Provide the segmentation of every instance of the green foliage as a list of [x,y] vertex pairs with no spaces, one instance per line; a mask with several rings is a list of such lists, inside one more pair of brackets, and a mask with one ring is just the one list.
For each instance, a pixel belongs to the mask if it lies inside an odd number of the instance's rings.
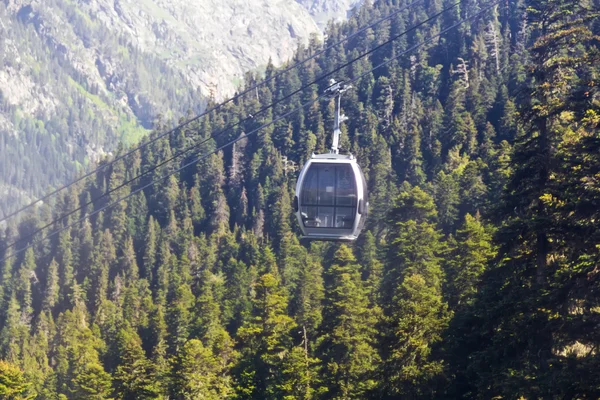
[[418,274],[409,274],[397,289],[394,301],[391,305],[394,310],[392,315],[388,316],[385,321],[389,333],[385,341],[384,352],[385,356],[383,369],[385,378],[381,383],[385,395],[390,398],[416,398],[429,397],[433,395],[435,387],[432,382],[443,373],[443,362],[432,357],[432,351],[436,342],[441,340],[442,334],[450,316],[439,290],[429,285],[425,278]]
[[238,330],[238,337],[241,355],[236,374],[236,388],[239,398],[250,399],[274,399],[281,398],[283,391],[284,378],[282,365],[291,345],[291,339],[290,332],[295,326],[293,319],[286,314],[287,298],[283,292],[277,279],[272,273],[267,273],[260,277],[255,287],[256,297],[253,302],[252,318]]
[[343,399],[361,398],[376,386],[376,381],[374,372],[379,362],[379,356],[375,348],[376,325],[377,321],[376,315],[369,308],[369,300],[360,275],[359,267],[351,249],[342,245],[337,251],[326,275],[326,289],[318,353],[326,375],[325,383],[327,390],[326,398]]
[[108,399],[111,392],[111,377],[100,362],[99,353],[104,347],[103,341],[85,325],[85,315],[78,310],[73,312],[67,311],[58,318],[57,337],[59,341],[54,349],[57,358],[55,371],[56,375],[56,392],[69,398],[86,399]]
[[458,309],[470,304],[477,294],[481,276],[489,262],[494,258],[495,254],[491,236],[479,219],[479,216],[473,217],[467,213],[463,226],[457,231],[455,240],[451,243],[449,251],[446,257],[446,265],[447,280],[446,297],[452,309]]
[[384,304],[383,337],[382,341],[383,355],[381,390],[385,397],[419,398],[432,395],[435,388],[434,382],[439,379],[443,370],[443,362],[432,357],[432,350],[440,340],[451,316],[442,294],[442,284],[444,276],[441,266],[441,254],[444,249],[440,233],[436,228],[434,222],[437,215],[432,198],[417,187],[403,192],[398,198],[391,215],[392,228],[390,234],[384,278]]
[[585,24],[598,16],[590,13],[587,2],[548,1],[540,0],[527,2],[533,44],[530,49],[530,68],[524,84],[528,85],[527,94],[520,104],[521,120],[511,164],[511,172],[503,202],[498,208],[501,223],[496,239],[499,249],[499,259],[481,277],[482,287],[479,295],[457,323],[456,337],[462,336],[464,340],[452,339],[456,346],[457,364],[466,366],[455,380],[454,393],[477,393],[477,397],[581,398],[598,396],[598,379],[580,375],[580,368],[595,366],[597,340],[586,335],[583,321],[597,320],[596,301],[587,301],[594,285],[581,282],[594,280],[595,272],[589,269],[591,260],[597,260],[597,247],[588,240],[597,235],[597,229],[586,228],[586,203],[595,201],[593,191],[579,191],[590,176],[587,167],[595,160],[582,144],[591,140],[598,127],[585,116],[593,116],[598,106],[588,77],[597,73],[598,40]]
[[181,353],[176,356],[173,379],[174,385],[173,396],[177,399],[191,400],[198,399],[221,399],[227,397],[229,390],[227,379],[222,376],[219,361],[213,354],[210,348],[204,347],[201,341],[196,339],[192,339],[183,346]]
[[71,382],[73,388],[71,391],[71,398],[85,400],[107,400],[111,387],[111,382],[110,375],[104,371],[104,368],[99,363],[88,363],[74,371],[74,375]]
[[124,400],[132,399],[155,399],[160,397],[160,391],[155,370],[155,367],[151,361],[147,359],[141,345],[141,340],[137,334],[130,328],[124,328],[119,331],[117,340],[119,348],[119,363],[114,374],[116,390],[118,397]]
[[0,395],[3,399],[10,400],[24,400],[33,398],[33,396],[29,394],[31,385],[27,380],[20,369],[14,365],[0,360]]
[[[228,148],[72,228],[43,241],[33,240],[33,248],[0,264],[0,352],[8,386],[24,391],[20,398],[59,399],[227,398],[258,399],[598,398],[598,296],[600,165],[598,70],[598,16],[586,14],[587,2],[515,0],[410,54],[365,78],[343,96],[342,107],[348,118],[341,140],[344,149],[356,155],[366,175],[370,205],[366,228],[356,244],[301,243],[291,207],[296,165],[302,165],[313,151],[326,151],[334,104],[318,103],[262,131],[262,136],[243,138],[250,131],[319,94],[316,86],[261,115],[258,110],[450,3],[444,0],[420,4],[346,43],[344,48],[292,70],[241,99],[148,146],[76,186],[19,222],[0,229],[0,259],[12,253],[3,249],[16,240],[21,249],[28,233],[155,165],[251,113],[256,117],[206,144],[194,155],[206,153],[238,137],[236,148]],[[50,183],[62,180],[71,162],[54,157],[49,142],[57,143],[61,155],[68,153],[51,133],[75,127],[102,135],[99,118],[72,110],[112,109],[111,98],[74,78],[77,96],[50,121],[33,121],[1,99],[0,107],[23,133],[21,142],[0,135],[1,167],[16,185],[40,186],[24,174],[32,145],[41,149]],[[485,4],[475,0],[353,65],[343,78],[355,75],[444,29]],[[397,2],[367,2],[347,23],[329,25],[327,44],[353,33],[359,27],[397,10]],[[143,75],[134,87],[152,91],[166,106],[190,93],[158,93],[174,85],[164,68],[151,89]],[[39,60],[51,60],[29,27],[14,32]],[[131,46],[114,45],[121,56],[153,70],[161,65],[148,61]],[[98,40],[100,32],[86,29],[91,23],[71,7],[55,9],[69,14],[90,40]],[[122,191],[134,190],[182,164],[168,163]],[[298,60],[323,48],[316,39],[295,54]],[[46,81],[62,82],[59,65],[50,61]],[[84,207],[87,214],[108,204],[106,198]],[[81,215],[75,214],[54,224],[63,227]],[[246,87],[262,77],[248,72]],[[0,12],[0,34],[9,25]],[[160,116],[153,136],[165,129]],[[265,73],[271,77],[278,70],[270,64]]]

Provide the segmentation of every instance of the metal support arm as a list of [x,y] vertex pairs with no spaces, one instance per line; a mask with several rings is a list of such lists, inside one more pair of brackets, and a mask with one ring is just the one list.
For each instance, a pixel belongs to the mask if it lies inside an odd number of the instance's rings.
[[343,82],[336,82],[332,79],[330,82],[331,85],[326,89],[325,93],[330,99],[333,98],[335,99],[335,114],[333,136],[332,141],[331,154],[339,154],[339,140],[341,132],[341,124],[348,119],[345,115],[341,114],[341,95],[352,87],[349,85],[343,85]]

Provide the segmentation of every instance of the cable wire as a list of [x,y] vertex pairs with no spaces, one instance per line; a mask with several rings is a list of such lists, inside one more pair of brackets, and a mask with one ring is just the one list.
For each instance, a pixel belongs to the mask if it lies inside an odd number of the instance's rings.
[[415,0],[407,5],[376,21],[364,27],[317,52],[305,59],[285,68],[274,75],[256,84],[236,95],[216,105],[196,116],[180,124],[168,131],[160,134],[148,141],[87,173],[73,181],[54,190],[40,198],[17,210],[0,219],[0,224],[41,202],[45,201],[55,195],[115,163],[142,149],[166,136],[170,135],[206,115],[215,111],[229,103],[237,100],[252,91],[266,84],[296,68],[303,65],[330,50],[373,27],[378,25],[383,22],[392,18],[401,12],[425,0]]
[[[367,56],[411,32],[430,22],[460,4],[461,0],[435,14],[425,20],[398,34],[377,46],[369,50],[329,72],[322,75],[311,82],[285,96],[269,105],[262,108],[253,115],[226,127],[214,134],[189,147],[178,152],[169,158],[152,167],[138,175],[125,181],[119,185],[102,194],[97,197],[57,218],[27,235],[25,241],[51,226],[57,221],[68,217],[107,196],[137,180],[187,153],[220,136],[228,131],[237,127],[265,112],[282,102],[318,83],[337,72],[351,65],[357,61]],[[10,248],[14,243],[6,247]]]
[[[48,239],[111,207],[130,198],[136,194],[157,183],[162,181],[186,168],[206,159],[212,155],[257,132],[307,107],[324,98],[328,98],[325,93],[309,101],[257,128],[246,135],[232,140],[210,152],[195,159],[185,164],[179,168],[159,178],[154,180],[122,197],[98,209],[63,227],[56,230],[42,238],[41,241]],[[440,37],[444,34],[468,21],[473,20],[485,12],[499,4],[503,0],[496,0],[476,13],[469,17],[464,18],[430,38],[415,45],[403,51],[396,56],[390,59],[385,61],[356,77],[344,82],[349,84],[361,79],[374,71],[387,65],[396,60],[403,55],[431,42],[435,39]],[[30,244],[3,258],[0,262],[3,262],[34,246],[35,242]],[[5,248],[6,251],[15,246],[17,242],[16,242]],[[53,222],[58,222],[61,218]]]

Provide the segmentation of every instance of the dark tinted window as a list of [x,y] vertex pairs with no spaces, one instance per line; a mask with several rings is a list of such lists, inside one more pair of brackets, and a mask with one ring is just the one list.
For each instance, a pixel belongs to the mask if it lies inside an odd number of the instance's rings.
[[306,227],[338,228],[351,229],[354,224],[357,202],[355,176],[350,164],[333,164],[319,163],[311,165],[304,180],[301,194],[300,203],[303,221]]

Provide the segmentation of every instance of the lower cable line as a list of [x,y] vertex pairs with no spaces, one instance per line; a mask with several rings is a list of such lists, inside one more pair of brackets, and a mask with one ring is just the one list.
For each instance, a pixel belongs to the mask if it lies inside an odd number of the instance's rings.
[[[136,194],[156,184],[185,169],[202,161],[224,149],[251,135],[256,134],[265,128],[270,126],[323,99],[329,98],[325,92],[314,99],[307,102],[287,112],[268,122],[263,124],[245,135],[232,140],[220,146],[206,154],[200,156],[163,176],[152,181],[111,202],[71,223],[52,232],[40,239],[40,242],[50,238],[82,222],[87,219],[104,211],[123,201],[127,200]],[[402,56],[419,48],[439,38],[444,34],[468,21],[473,20],[494,7],[501,3],[502,0],[496,0],[489,4],[473,15],[462,19],[435,35],[401,52],[392,58],[381,63],[367,71],[355,77],[345,81],[342,83],[349,84],[359,80],[369,75],[374,71],[388,65]],[[11,253],[3,258],[0,262],[3,262],[27,250],[35,245],[35,241],[26,246]],[[14,247],[19,242],[16,242],[6,247],[5,252]],[[48,225],[56,224],[56,220]]]

